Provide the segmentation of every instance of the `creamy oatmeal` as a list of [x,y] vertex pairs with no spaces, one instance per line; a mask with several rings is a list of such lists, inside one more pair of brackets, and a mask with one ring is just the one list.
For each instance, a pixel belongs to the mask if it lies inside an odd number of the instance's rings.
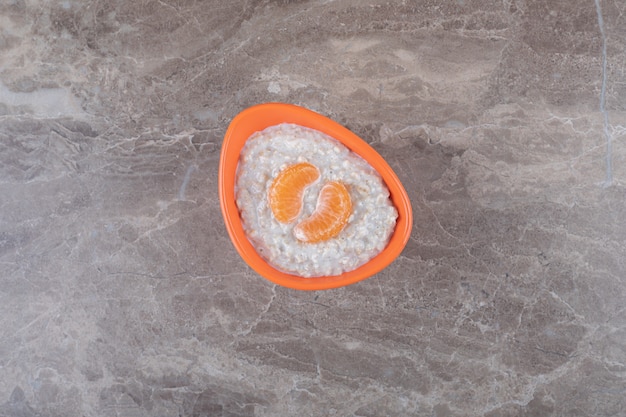
[[[293,124],[279,124],[253,134],[243,147],[237,171],[236,199],[245,232],[258,253],[277,269],[303,277],[330,276],[353,270],[367,262],[385,248],[395,227],[397,212],[389,197],[389,192],[378,173],[365,161],[336,140],[318,131]],[[294,228],[300,221],[309,217],[315,210],[319,193],[323,186],[330,182],[340,182],[348,189],[352,204],[350,217],[347,224],[337,236],[321,242],[308,243],[298,240],[294,234]],[[302,199],[302,208],[296,220],[289,223],[281,223],[274,218],[268,202],[268,190],[276,176],[287,167],[306,161],[319,169],[320,177],[305,189]]]

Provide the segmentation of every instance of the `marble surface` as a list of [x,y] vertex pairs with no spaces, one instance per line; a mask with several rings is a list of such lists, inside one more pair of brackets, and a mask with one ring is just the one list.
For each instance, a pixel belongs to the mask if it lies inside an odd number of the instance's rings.
[[[622,0],[389,0],[233,1],[2,0],[0,8],[0,416],[489,416],[625,416],[626,410],[626,3]],[[347,126],[375,147],[396,171],[412,199],[415,224],[407,248],[391,266],[368,280],[341,289],[303,293],[274,285],[254,273],[235,252],[222,222],[217,193],[217,173],[222,137],[232,117],[250,105],[269,101],[294,103],[322,113]]]

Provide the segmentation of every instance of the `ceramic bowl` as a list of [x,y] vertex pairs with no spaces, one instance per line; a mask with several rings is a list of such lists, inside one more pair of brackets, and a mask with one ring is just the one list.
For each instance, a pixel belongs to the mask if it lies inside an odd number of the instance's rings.
[[[227,230],[234,246],[246,263],[259,274],[274,283],[294,289],[303,290],[318,290],[336,288],[352,284],[372,276],[387,267],[402,251],[410,236],[412,225],[412,210],[408,196],[400,181],[389,165],[374,149],[352,132],[329,118],[299,106],[280,103],[265,103],[245,109],[234,118],[226,131],[221,151],[219,171],[219,195],[221,208]],[[245,234],[236,201],[235,188],[237,168],[241,151],[245,143],[253,133],[281,123],[292,123],[318,130],[341,142],[349,149],[359,155],[378,171],[390,192],[390,197],[398,212],[398,218],[394,231],[386,248],[365,264],[354,270],[335,276],[325,276],[306,278],[284,272],[273,267],[259,255]]]

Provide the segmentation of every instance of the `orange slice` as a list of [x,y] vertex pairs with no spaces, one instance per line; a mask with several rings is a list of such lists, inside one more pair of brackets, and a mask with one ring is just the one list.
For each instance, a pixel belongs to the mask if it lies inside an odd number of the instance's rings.
[[352,211],[352,204],[350,196],[345,186],[339,182],[327,182],[322,188],[319,194],[315,211],[309,217],[298,224],[294,228],[294,235],[298,240],[309,243],[314,243],[324,241],[337,236],[343,229],[347,223]]
[[295,220],[298,216],[302,208],[304,190],[318,179],[320,175],[318,168],[311,164],[306,162],[289,166],[281,171],[276,177],[269,188],[268,195],[270,208],[276,220],[282,223],[289,223]]

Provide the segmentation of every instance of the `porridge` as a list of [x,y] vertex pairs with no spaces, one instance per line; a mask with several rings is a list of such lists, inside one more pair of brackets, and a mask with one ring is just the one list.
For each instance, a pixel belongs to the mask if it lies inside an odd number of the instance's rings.
[[389,193],[380,176],[373,167],[338,141],[318,131],[293,124],[279,124],[253,134],[242,149],[237,170],[236,199],[245,232],[258,253],[277,269],[303,277],[330,276],[353,270],[370,260],[385,248],[396,224],[397,212],[389,197]]

